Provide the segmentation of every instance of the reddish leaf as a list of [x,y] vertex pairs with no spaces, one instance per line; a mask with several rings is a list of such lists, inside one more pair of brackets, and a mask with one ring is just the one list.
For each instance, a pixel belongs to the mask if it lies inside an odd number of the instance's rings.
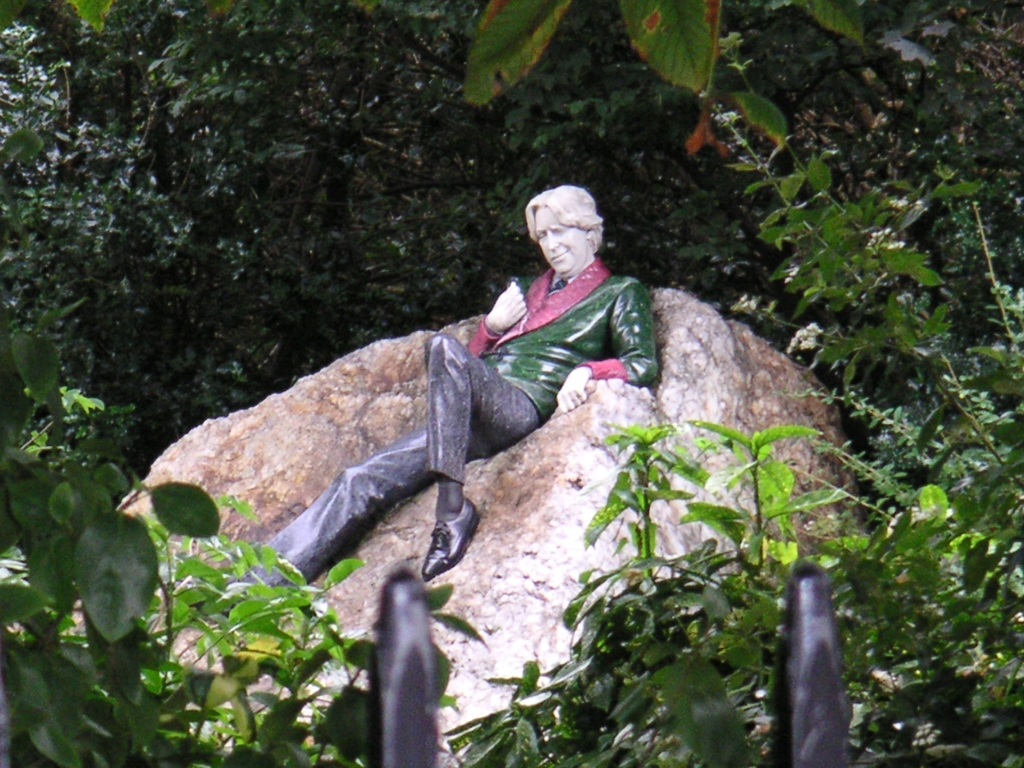
[[687,141],[685,146],[689,155],[693,156],[705,147],[712,147],[723,159],[729,156],[730,148],[719,140],[714,133],[709,110],[705,109],[702,113],[697,126]]

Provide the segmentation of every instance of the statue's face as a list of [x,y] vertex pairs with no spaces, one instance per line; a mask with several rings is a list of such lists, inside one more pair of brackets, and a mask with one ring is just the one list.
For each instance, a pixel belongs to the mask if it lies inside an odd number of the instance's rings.
[[549,208],[542,208],[536,212],[536,227],[537,241],[547,262],[560,277],[567,280],[578,275],[594,262],[596,249],[592,239],[586,230],[562,224]]

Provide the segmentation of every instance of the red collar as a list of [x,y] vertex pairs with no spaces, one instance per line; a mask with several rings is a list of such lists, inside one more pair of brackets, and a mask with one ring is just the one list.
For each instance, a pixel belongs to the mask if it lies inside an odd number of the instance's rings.
[[555,276],[554,270],[549,270],[533,282],[526,296],[527,316],[497,340],[496,347],[551,323],[584,300],[611,276],[611,272],[599,258],[595,261],[560,291],[549,295],[550,286]]

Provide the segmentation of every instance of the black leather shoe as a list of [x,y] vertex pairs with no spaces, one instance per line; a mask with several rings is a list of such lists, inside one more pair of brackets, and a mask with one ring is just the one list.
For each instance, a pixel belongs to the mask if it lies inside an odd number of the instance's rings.
[[452,568],[461,561],[479,524],[479,516],[473,503],[466,500],[458,517],[450,521],[438,521],[434,528],[431,539],[431,544],[422,569],[423,581],[428,581]]

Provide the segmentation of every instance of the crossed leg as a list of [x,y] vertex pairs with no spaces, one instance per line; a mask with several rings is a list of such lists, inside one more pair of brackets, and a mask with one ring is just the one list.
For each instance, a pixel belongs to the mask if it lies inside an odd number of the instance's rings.
[[[375,520],[377,514],[424,489],[434,480],[442,481],[437,512],[438,521],[429,553],[437,554],[439,530],[449,527],[461,516],[475,517],[475,509],[461,497],[467,461],[491,456],[519,441],[540,426],[542,420],[531,400],[453,338],[439,333],[427,343],[428,397],[428,427],[406,436],[359,464],[343,471],[315,502],[268,544],[298,569],[309,582],[317,577],[344,553],[353,549]],[[457,563],[473,533],[470,529],[455,559],[447,549],[439,564],[444,571]],[[426,572],[427,579],[443,571]]]

